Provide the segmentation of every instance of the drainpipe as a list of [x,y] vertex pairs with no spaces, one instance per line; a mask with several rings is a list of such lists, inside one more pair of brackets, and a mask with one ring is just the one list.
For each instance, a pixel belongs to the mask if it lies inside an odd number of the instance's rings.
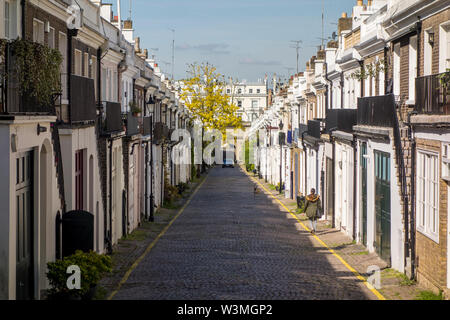
[[151,117],[151,139],[150,146],[151,144],[150,151],[150,173],[151,177],[150,190],[150,216],[149,220],[150,222],[154,222],[154,198],[153,185],[154,181],[153,162],[153,114]]
[[[409,256],[411,260],[411,279],[415,278],[416,259],[415,252],[415,234],[416,230],[415,225],[415,217],[416,213],[415,196],[416,183],[415,179],[416,163],[416,140],[413,133],[414,131],[413,125],[411,123],[411,116],[417,114],[416,110],[408,113],[408,138],[411,143],[411,185],[410,189],[411,195],[410,197],[411,201],[410,217],[409,226],[409,234],[406,234],[405,249],[405,259]],[[405,262],[405,266],[407,265],[406,260]]]
[[109,226],[108,236],[107,234],[108,253],[112,254],[112,157],[113,159],[112,154],[113,141],[112,139],[108,139],[109,145],[109,165],[110,163],[109,170],[109,199],[109,222],[110,222]]

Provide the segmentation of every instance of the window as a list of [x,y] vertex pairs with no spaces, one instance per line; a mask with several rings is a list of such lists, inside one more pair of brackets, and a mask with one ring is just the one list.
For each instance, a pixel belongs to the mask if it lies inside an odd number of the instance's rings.
[[252,100],[252,107],[253,109],[257,109],[258,107],[258,100]]
[[81,51],[77,50],[75,50],[75,62],[74,60],[75,75],[82,76],[82,55]]
[[432,46],[430,42],[430,35],[432,30],[426,30],[424,34],[424,76],[427,76],[432,74]]
[[102,95],[101,100],[107,100],[106,93],[107,81],[106,77],[107,73],[107,69],[106,68],[102,68],[101,85],[102,88],[101,89]]
[[394,46],[394,51],[393,72],[393,91],[394,95],[399,96],[400,94],[400,43],[396,43]]
[[242,94],[242,89],[238,89],[238,94]]
[[8,39],[13,39],[17,38],[18,34],[17,33],[17,0],[7,0],[5,1],[4,10],[4,22],[5,38]]
[[261,92],[261,90],[259,89],[257,89],[257,94],[260,94]]
[[450,69],[450,22],[447,22],[440,26],[439,41],[440,41],[439,48],[439,73],[443,73],[444,72],[448,69]]
[[253,94],[253,89],[249,89],[249,93],[252,94]]
[[48,36],[48,47],[54,49],[55,49],[55,29],[50,27],[49,33]]
[[8,38],[9,38],[10,34],[10,23],[11,25],[10,16],[10,5],[9,1],[6,1],[5,4],[4,11],[4,15],[5,21],[4,19],[5,27],[5,37]]
[[95,93],[96,99],[98,99],[98,85],[97,81],[98,77],[97,72],[97,57],[93,56],[92,57],[92,71],[91,78],[94,79],[94,83]]
[[36,19],[34,19],[33,22],[33,41],[42,44],[44,44],[44,24],[43,22]]
[[231,90],[229,89],[227,89],[227,94],[230,94],[231,92]]
[[67,87],[67,58],[66,60],[67,54],[67,37],[65,33],[60,32],[59,35],[58,47],[60,52],[62,56],[61,70],[62,92],[62,99],[66,100],[68,98]]
[[238,107],[241,108],[242,108],[242,101],[238,101]]
[[83,76],[85,77],[89,77],[89,55],[90,54],[86,53],[84,55],[84,63]]
[[438,154],[431,153],[422,151],[418,151],[417,164],[417,230],[430,238],[435,242],[439,242],[439,169]]
[[415,36],[410,38],[409,51],[409,100],[413,102],[414,100],[415,102],[415,80],[417,77],[417,36]]
[[83,210],[84,208],[84,150],[79,150],[75,152],[75,210]]

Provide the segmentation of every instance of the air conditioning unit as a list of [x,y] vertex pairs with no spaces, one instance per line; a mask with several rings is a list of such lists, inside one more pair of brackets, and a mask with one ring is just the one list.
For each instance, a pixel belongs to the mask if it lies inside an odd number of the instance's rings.
[[442,175],[442,179],[446,181],[450,182],[450,144],[443,144],[442,147],[442,171],[441,169]]

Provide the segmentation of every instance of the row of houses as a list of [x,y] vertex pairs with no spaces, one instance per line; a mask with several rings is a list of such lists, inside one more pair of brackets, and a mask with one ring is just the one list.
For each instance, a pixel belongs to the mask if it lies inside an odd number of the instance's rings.
[[368,251],[375,252],[391,267],[410,276],[431,289],[449,294],[450,284],[450,211],[449,205],[450,107],[449,73],[450,67],[450,2],[443,0],[369,0],[365,2],[358,0],[349,17],[345,12],[338,22],[338,33],[307,62],[305,71],[291,77],[289,83],[275,86],[273,101],[265,113],[252,125],[252,132],[260,131],[261,142],[257,154],[257,167],[261,176],[274,185],[282,184],[285,197],[294,199],[307,195],[313,187],[321,195],[324,205],[324,216],[332,225],[367,247]]
[[[4,44],[0,58],[1,73],[0,102],[0,248],[0,299],[39,299],[48,285],[46,277],[46,263],[68,255],[76,249],[92,249],[100,253],[111,252],[113,245],[136,228],[145,220],[152,221],[155,210],[163,205],[167,185],[176,186],[191,180],[191,166],[186,164],[175,164],[171,159],[189,156],[175,149],[176,142],[168,140],[172,131],[179,128],[190,129],[191,117],[187,109],[179,100],[179,92],[174,83],[163,74],[154,59],[149,59],[147,50],[142,48],[131,21],[114,15],[111,4],[106,4],[99,0],[26,0],[0,0],[0,7],[0,38]],[[19,76],[15,75],[20,53],[11,49],[14,40],[30,43],[33,53],[44,46],[58,51],[62,57],[60,68],[61,92],[55,92],[51,104],[40,104],[20,88]]]

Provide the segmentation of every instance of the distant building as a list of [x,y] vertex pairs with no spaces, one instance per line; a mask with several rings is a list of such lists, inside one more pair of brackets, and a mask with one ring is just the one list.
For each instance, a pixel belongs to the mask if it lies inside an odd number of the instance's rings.
[[267,81],[251,82],[239,82],[227,85],[226,92],[231,98],[233,103],[237,105],[239,108],[238,114],[241,116],[245,126],[250,126],[252,122],[257,120],[267,107],[268,103],[268,94]]

